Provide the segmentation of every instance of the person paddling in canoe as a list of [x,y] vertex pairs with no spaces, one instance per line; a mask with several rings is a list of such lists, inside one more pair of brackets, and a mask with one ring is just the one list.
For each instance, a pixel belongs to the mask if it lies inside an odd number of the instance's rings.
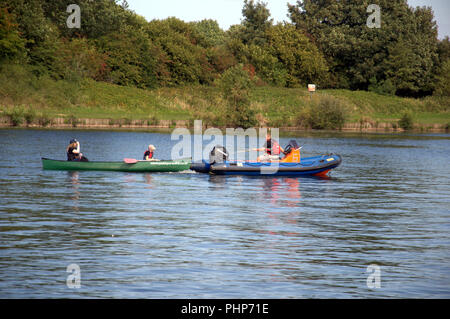
[[67,160],[70,161],[87,161],[89,160],[85,157],[83,155],[80,151],[80,142],[75,139],[71,139],[68,146],[66,150],[67,154]]
[[261,148],[256,148],[252,150],[257,151],[263,151],[266,153],[258,157],[258,161],[266,162],[267,161],[275,161],[280,160],[280,153],[284,153],[284,149],[281,147],[277,141],[271,138],[271,134],[267,133],[266,137],[266,141],[263,147]]
[[156,149],[157,148],[153,145],[149,145],[147,151],[144,153],[143,160],[149,161],[152,160],[156,160],[153,158],[154,152]]

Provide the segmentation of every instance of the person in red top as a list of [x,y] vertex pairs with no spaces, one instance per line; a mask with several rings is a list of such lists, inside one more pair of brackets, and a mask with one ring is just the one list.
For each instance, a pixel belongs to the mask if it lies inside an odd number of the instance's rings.
[[256,148],[252,150],[257,151],[265,151],[266,153],[259,157],[260,162],[261,161],[266,161],[279,160],[281,155],[279,154],[284,153],[284,149],[281,147],[277,141],[272,139],[270,133],[267,133],[266,137],[266,141],[263,147],[261,148]]
[[146,160],[152,160],[153,158],[153,154],[156,149],[154,145],[150,145],[149,144],[148,149],[144,154],[144,155],[143,159]]

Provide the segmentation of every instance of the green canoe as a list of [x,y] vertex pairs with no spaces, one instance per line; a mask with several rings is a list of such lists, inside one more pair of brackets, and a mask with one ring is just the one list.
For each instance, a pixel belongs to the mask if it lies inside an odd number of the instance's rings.
[[59,170],[80,171],[84,170],[97,171],[111,171],[134,172],[176,172],[190,169],[191,161],[190,159],[185,159],[170,161],[172,160],[150,161],[136,161],[136,163],[114,162],[107,162],[93,161],[85,162],[73,161],[55,160],[44,158],[42,158],[43,169],[48,170]]

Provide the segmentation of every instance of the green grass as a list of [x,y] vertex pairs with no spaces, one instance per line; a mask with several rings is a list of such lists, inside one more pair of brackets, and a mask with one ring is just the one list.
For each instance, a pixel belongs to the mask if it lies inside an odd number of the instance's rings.
[[[0,116],[10,116],[17,123],[48,123],[49,119],[61,117],[77,125],[82,118],[121,120],[142,120],[153,125],[161,120],[187,120],[202,119],[209,124],[218,126],[225,116],[227,107],[218,87],[192,86],[146,90],[87,80],[78,82],[56,81],[46,77],[38,79],[18,65],[9,65],[0,67]],[[346,122],[397,123],[406,112],[411,115],[415,125],[427,126],[438,124],[444,126],[450,123],[450,98],[429,97],[422,99],[403,98],[394,96],[381,95],[373,92],[341,90],[322,90],[310,95],[305,88],[255,87],[251,94],[251,107],[256,111],[259,122],[272,126],[296,126],[303,115],[316,111],[315,107],[325,100],[327,96],[333,96],[347,111]]]

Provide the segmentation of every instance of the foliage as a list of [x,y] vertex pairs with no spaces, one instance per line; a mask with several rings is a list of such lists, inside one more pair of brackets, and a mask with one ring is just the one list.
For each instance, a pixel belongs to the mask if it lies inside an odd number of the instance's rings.
[[399,127],[405,130],[411,130],[413,127],[413,119],[410,113],[405,113],[399,121],[398,123]]
[[369,15],[367,11],[368,1],[298,0],[296,5],[288,5],[290,17],[297,28],[305,30],[317,44],[327,59],[331,67],[332,83],[344,87],[348,86],[353,89],[367,89],[372,78],[376,78],[378,82],[390,79],[397,90],[397,94],[416,96],[428,94],[433,90],[433,66],[436,62],[437,54],[437,30],[431,9],[427,7],[413,9],[404,1],[379,0],[377,4],[382,8],[381,28],[369,28],[366,24]]
[[278,24],[272,27],[267,31],[268,43],[268,47],[273,56],[277,57],[280,65],[287,71],[287,86],[291,87],[299,85],[306,87],[307,84],[312,83],[318,84],[325,80],[326,76],[327,68],[326,62],[319,50],[301,31],[296,29],[293,25],[285,24]]
[[201,40],[202,46],[207,47],[216,47],[225,44],[225,31],[222,30],[216,20],[206,19],[200,21],[191,23],[196,32]]
[[396,88],[392,82],[392,80],[390,79],[378,82],[377,81],[375,77],[373,77],[370,81],[369,88],[368,86],[368,91],[374,92],[380,94],[390,95],[394,95],[396,91]]
[[308,126],[314,129],[342,129],[348,117],[348,111],[346,106],[342,102],[342,101],[332,96],[326,95],[315,97],[312,105],[300,112],[297,118],[297,123],[302,126]]
[[116,84],[128,86],[145,87],[154,87],[158,85],[159,76],[163,76],[165,69],[158,67],[158,59],[162,54],[158,47],[154,45],[145,33],[129,28],[126,32],[104,36],[97,40],[97,44],[103,55],[106,55],[106,62],[107,70],[103,64],[100,70],[104,71],[104,75],[106,81]]
[[205,48],[196,44],[201,38],[198,32],[191,25],[176,18],[169,18],[165,20],[152,20],[145,29],[151,40],[165,52],[165,63],[170,74],[166,84],[171,86],[186,83],[196,83],[205,84],[210,83],[214,80],[213,69],[207,58],[207,52]]
[[17,58],[24,57],[25,51],[25,45],[26,41],[21,37],[20,32],[14,18],[12,14],[8,12],[7,8],[0,7],[0,61],[6,59],[11,60]]
[[[226,72],[239,68],[238,63],[246,70],[253,83],[287,87],[304,87],[310,83],[315,83],[321,88],[347,88],[355,90],[367,90],[381,94],[420,97],[431,95],[448,96],[450,44],[448,37],[438,42],[436,24],[430,7],[412,8],[403,0],[380,0],[376,3],[382,8],[382,28],[367,28],[367,1],[304,0],[287,6],[292,23],[281,23],[274,25],[266,2],[259,0],[245,0],[242,9],[242,22],[223,31],[216,20],[207,19],[188,23],[176,18],[148,21],[129,9],[126,0],[80,0],[76,2],[81,8],[81,28],[70,29],[65,25],[70,14],[66,10],[73,0],[8,0],[0,3],[0,66],[5,65],[12,71],[11,62],[26,65],[26,75],[31,70],[33,76],[28,79],[20,79],[18,87],[35,92],[41,90],[43,84],[56,80],[62,92],[51,91],[52,105],[63,105],[66,97],[75,104],[79,100],[78,89],[85,79],[141,88],[180,87],[188,85],[212,85],[218,77],[224,80]],[[25,99],[19,89],[5,81],[2,73],[0,90],[12,92],[11,100]],[[194,111],[207,113],[212,111],[206,108]],[[16,67],[15,79],[21,78]]]
[[244,0],[244,6],[242,10],[242,14],[244,18],[242,23],[243,27],[240,37],[244,44],[249,44],[262,45],[266,43],[266,31],[272,24],[273,19],[269,19],[270,15],[270,12],[267,8],[267,3],[262,2],[259,0],[256,2],[253,0]]
[[450,97],[450,57],[442,66],[437,77],[437,80],[435,94],[437,95]]
[[247,70],[241,64],[233,67],[224,72],[218,81],[218,85],[222,91],[223,97],[228,102],[228,124],[238,127],[248,128],[257,124],[254,110],[251,109],[250,104],[250,91],[253,86],[252,80]]
[[9,118],[13,126],[19,126],[23,123],[24,119],[24,111],[22,107],[17,107],[15,108],[14,108],[5,114],[9,117]]
[[55,77],[78,81],[84,78],[89,78],[98,80],[102,80],[106,79],[108,71],[106,61],[107,55],[99,52],[96,47],[91,44],[85,39],[82,38],[78,39],[77,38],[70,40],[62,39],[61,43],[58,44],[59,49],[54,56],[54,63],[53,68]]

